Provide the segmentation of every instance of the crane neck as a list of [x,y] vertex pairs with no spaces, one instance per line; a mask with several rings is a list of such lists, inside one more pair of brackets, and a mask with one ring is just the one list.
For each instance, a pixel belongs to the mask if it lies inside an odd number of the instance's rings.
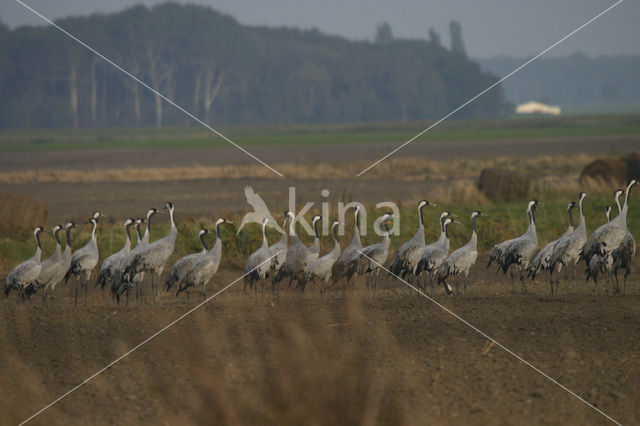
[[477,216],[472,217],[472,234],[470,240],[470,246],[471,244],[473,250],[477,251],[477,238],[478,240],[477,233]]
[[529,223],[529,227],[533,229],[535,229],[535,211],[532,209],[528,211]]
[[334,241],[336,245],[339,244],[339,240],[337,230],[337,225],[334,225],[332,229],[332,232],[334,237]]
[[585,222],[585,218],[583,212],[583,199],[582,197],[579,201],[579,213],[580,217],[579,226],[584,226]]
[[419,222],[419,226],[424,227],[423,212],[424,205],[421,205],[418,209]]
[[40,233],[38,231],[35,235],[35,239],[37,244],[37,250],[39,253],[42,249],[40,237]]
[[383,242],[389,242],[390,240],[389,228],[387,224],[385,222],[383,225],[384,230],[383,235]]
[[176,225],[174,215],[174,210],[175,209],[171,208],[169,210],[170,221],[171,227],[172,229],[176,228]]
[[150,215],[149,217],[148,215],[146,226],[144,236],[141,238],[147,242],[148,242],[150,238],[151,220],[152,215]]
[[208,251],[208,246],[204,238],[206,234],[205,233],[201,233],[199,237],[201,243],[204,249]]
[[628,185],[626,189],[624,203],[621,210],[620,209],[620,214],[624,214],[626,218],[626,214],[628,209],[628,204],[630,193],[631,187],[634,185]]
[[129,225],[125,225],[125,229],[126,237],[125,247],[129,247],[131,246],[131,242],[130,229],[131,224],[127,224]]
[[289,223],[289,235],[292,237],[296,235],[295,230],[295,219],[291,219]]
[[62,228],[60,228],[54,232],[54,237],[56,241],[57,248],[61,248],[62,244],[59,237],[59,232],[60,232]]
[[72,240],[71,239],[71,228],[66,228],[66,243],[67,247],[71,247]]
[[96,239],[97,221],[95,221],[91,223],[93,225],[91,238],[94,242],[95,244],[97,237]]
[[266,228],[267,224],[265,223],[263,223],[262,228],[262,245],[263,247],[267,247],[268,246],[268,242],[266,234]]
[[572,229],[574,227],[573,218],[572,212],[573,208],[569,208],[568,211],[569,225]]

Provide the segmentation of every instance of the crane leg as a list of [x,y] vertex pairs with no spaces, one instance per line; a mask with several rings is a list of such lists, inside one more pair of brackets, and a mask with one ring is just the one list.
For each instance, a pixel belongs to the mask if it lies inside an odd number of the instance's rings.
[[468,280],[468,276],[465,276],[464,285],[464,295],[466,298],[467,294],[467,288]]
[[529,292],[524,282],[524,271],[522,267],[520,267],[519,274],[521,285],[525,293],[529,293]]
[[456,275],[456,296],[460,295],[459,294],[459,275]]
[[623,294],[626,294],[626,288],[627,276],[629,275],[630,271],[630,269],[626,269],[623,278]]
[[75,306],[77,306],[77,302],[79,289],[79,283],[77,278],[75,281],[75,295],[74,302]]

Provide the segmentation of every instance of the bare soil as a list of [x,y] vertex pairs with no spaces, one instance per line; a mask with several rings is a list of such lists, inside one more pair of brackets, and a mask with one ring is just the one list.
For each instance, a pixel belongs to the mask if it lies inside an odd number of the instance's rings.
[[[254,160],[234,146],[206,148],[163,148],[149,149],[141,148],[119,149],[42,151],[20,151],[0,153],[0,170],[5,171],[62,167],[68,169],[93,169],[123,167],[167,167],[201,165],[207,166],[256,164]],[[434,160],[447,160],[453,157],[480,158],[495,156],[523,156],[589,154],[624,154],[640,147],[640,135],[614,135],[608,136],[482,140],[412,142],[398,152],[396,156],[420,156]],[[250,152],[271,165],[287,162],[303,164],[321,162],[342,164],[360,160],[375,161],[399,146],[405,141],[391,141],[384,143],[369,143],[267,146],[252,146],[248,148]]]
[[[378,293],[368,298],[361,278],[352,286],[335,288],[324,301],[312,285],[304,295],[283,287],[275,303],[267,290],[263,296],[243,293],[241,281],[35,418],[32,424],[182,424],[205,423],[230,424],[373,424],[608,424],[605,418],[497,346],[488,347],[488,340],[400,282],[381,280]],[[633,274],[626,296],[606,294],[602,282],[596,295],[593,284],[585,286],[580,275],[574,283],[562,284],[559,297],[550,297],[545,282],[527,284],[532,294],[511,294],[509,280],[484,268],[485,257],[479,258],[467,296],[447,296],[438,288],[435,299],[618,421],[630,425],[640,417],[640,301],[639,274]],[[22,421],[196,305],[199,296],[193,294],[191,304],[164,292],[162,306],[154,306],[147,296],[142,306],[120,307],[92,287],[88,307],[73,308],[72,285],[58,289],[54,308],[44,308],[37,294],[31,302],[17,304],[13,297],[1,301],[3,366],[0,377],[4,392],[0,404],[0,422],[7,424]],[[239,277],[240,270],[221,270],[210,285],[209,295]]]

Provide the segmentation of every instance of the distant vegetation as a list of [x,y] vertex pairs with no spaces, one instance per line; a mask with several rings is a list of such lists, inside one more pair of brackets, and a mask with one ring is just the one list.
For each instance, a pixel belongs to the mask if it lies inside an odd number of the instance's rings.
[[[502,83],[508,100],[517,104],[531,100],[535,100],[562,106],[566,113],[623,112],[638,111],[640,107],[640,56],[621,55],[592,58],[581,53],[577,53],[566,57],[544,57],[535,61],[522,70],[515,76]],[[501,76],[505,75],[525,62],[528,58],[500,57],[478,60],[483,69]]]
[[[151,8],[137,6],[115,14],[61,19],[58,24],[196,115],[217,125],[304,123],[331,123],[423,120],[442,116],[497,80],[495,75],[483,71],[465,53],[461,27],[453,21],[450,27],[451,48],[442,47],[438,34],[431,32],[430,40],[402,40],[394,38],[389,25],[380,25],[374,42],[352,41],[311,30],[243,26],[234,19],[202,6],[167,3]],[[21,27],[11,30],[0,23],[0,128],[122,127],[183,126],[190,124],[188,119],[114,68],[52,27],[39,26]],[[461,111],[457,117],[484,118],[504,115],[510,109],[499,86]]]

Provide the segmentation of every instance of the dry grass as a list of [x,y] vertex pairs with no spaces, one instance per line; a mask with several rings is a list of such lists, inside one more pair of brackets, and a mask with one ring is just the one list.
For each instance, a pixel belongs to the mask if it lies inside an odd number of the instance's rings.
[[33,227],[46,223],[48,216],[48,209],[46,204],[19,194],[5,192],[0,194],[0,237],[18,237],[23,238],[32,232]]
[[[431,161],[427,159],[406,157],[393,158],[381,163],[367,173],[367,179],[381,179],[390,178],[401,181],[444,180],[449,179],[476,179],[484,168],[512,168],[537,175],[557,175],[577,177],[584,166],[595,158],[587,155],[575,155],[569,158],[542,156],[531,158],[498,157],[486,159],[454,159],[450,161]],[[68,170],[60,169],[30,170],[0,173],[0,183],[15,184],[38,182],[83,183],[102,182],[139,182],[229,178],[251,178],[274,179],[278,177],[270,170],[260,165],[220,166],[201,166],[196,165],[189,167],[153,168],[104,168],[92,170]],[[332,163],[298,164],[286,163],[275,165],[277,169],[290,179],[317,179],[320,175],[323,179],[334,180],[349,179],[369,164],[365,162],[355,162],[346,166]]]

